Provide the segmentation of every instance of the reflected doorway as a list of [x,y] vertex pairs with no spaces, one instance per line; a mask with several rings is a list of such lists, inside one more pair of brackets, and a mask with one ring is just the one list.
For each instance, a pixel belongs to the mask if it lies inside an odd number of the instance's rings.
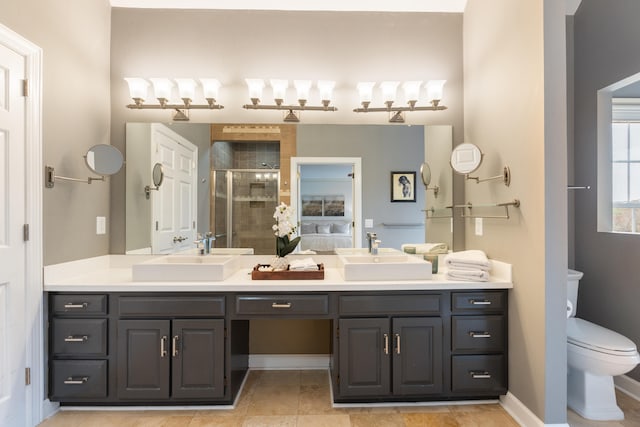
[[[340,247],[362,247],[362,176],[361,157],[291,157],[291,204],[296,214],[299,228],[304,240],[304,234],[313,234],[316,245],[327,243],[319,242],[318,238],[329,241],[341,241]],[[332,252],[328,246],[308,247],[306,243],[304,248],[322,252]],[[329,177],[320,175],[329,171],[334,171],[335,176]],[[348,225],[349,232],[338,228],[342,225]],[[315,226],[315,234],[305,227]]]

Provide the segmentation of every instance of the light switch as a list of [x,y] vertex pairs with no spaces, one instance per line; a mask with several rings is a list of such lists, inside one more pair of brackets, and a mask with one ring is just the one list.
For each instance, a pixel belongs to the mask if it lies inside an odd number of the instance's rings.
[[475,218],[475,235],[480,236],[484,235],[483,234],[483,218]]
[[96,234],[98,235],[102,235],[106,234],[106,217],[102,216],[97,216],[96,219]]
[[373,228],[373,219],[365,219],[365,228]]

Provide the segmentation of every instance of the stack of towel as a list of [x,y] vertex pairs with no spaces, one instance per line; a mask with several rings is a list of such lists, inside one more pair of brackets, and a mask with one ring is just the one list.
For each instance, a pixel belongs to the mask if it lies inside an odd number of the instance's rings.
[[447,244],[443,243],[417,243],[413,244],[401,244],[401,250],[406,253],[413,254],[436,254],[447,253],[448,248]]
[[306,258],[290,260],[289,267],[289,271],[317,271],[319,268],[317,263],[310,257]]
[[491,268],[491,263],[484,252],[480,250],[468,250],[466,251],[455,252],[445,256],[445,264],[447,268],[447,278],[455,280],[482,281],[489,281],[489,272]]

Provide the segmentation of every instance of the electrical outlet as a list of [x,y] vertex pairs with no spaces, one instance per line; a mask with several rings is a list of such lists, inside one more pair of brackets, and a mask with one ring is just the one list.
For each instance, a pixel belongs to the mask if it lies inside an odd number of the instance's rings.
[[373,228],[373,219],[365,219],[365,228]]
[[480,236],[484,235],[483,234],[483,218],[476,218],[475,221],[475,235]]
[[102,235],[106,234],[106,217],[102,216],[97,216],[96,219],[96,234],[98,235]]

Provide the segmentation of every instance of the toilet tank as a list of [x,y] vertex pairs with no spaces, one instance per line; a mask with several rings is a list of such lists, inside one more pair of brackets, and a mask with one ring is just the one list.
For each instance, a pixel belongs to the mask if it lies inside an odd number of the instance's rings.
[[570,317],[574,317],[576,313],[577,309],[577,300],[578,294],[579,280],[583,277],[583,273],[575,270],[570,269],[568,270],[567,285],[567,297],[568,301],[572,304],[573,308]]

